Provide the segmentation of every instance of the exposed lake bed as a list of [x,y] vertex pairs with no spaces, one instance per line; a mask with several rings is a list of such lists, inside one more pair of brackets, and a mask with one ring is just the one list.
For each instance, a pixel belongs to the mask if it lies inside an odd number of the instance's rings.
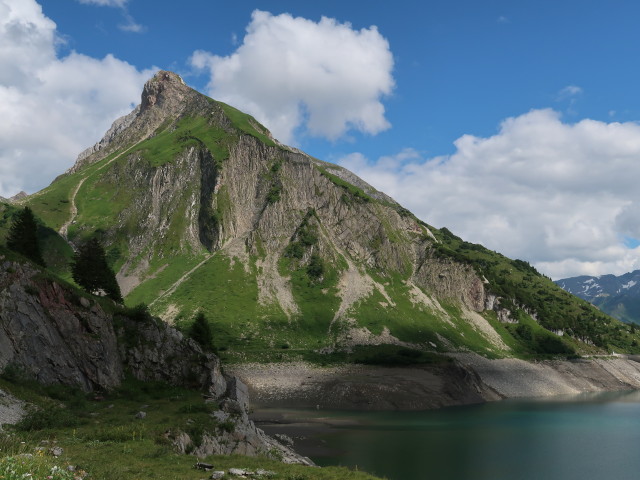
[[319,409],[259,409],[254,412],[254,420],[269,434],[285,434],[292,438],[297,451],[312,458],[318,465],[342,465],[361,469],[394,480],[426,479],[458,480],[541,479],[636,479],[640,468],[637,446],[640,441],[640,391],[628,391],[556,396],[531,399],[513,399],[476,405],[446,408],[432,411],[390,412],[331,411]]

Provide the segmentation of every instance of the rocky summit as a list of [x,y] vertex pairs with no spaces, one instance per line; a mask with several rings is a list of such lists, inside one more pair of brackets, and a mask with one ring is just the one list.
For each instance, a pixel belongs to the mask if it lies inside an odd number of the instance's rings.
[[465,351],[500,357],[604,352],[608,350],[633,351],[634,332],[560,289],[524,261],[513,260],[459,238],[445,228],[435,229],[347,170],[280,143],[252,117],[190,89],[177,74],[161,71],[146,83],[138,108],[115,122],[103,139],[80,155],[74,167],[42,191],[23,200],[48,227],[58,232],[58,240],[49,235],[45,255],[60,276],[70,277],[62,258],[69,258],[71,246],[96,234],[104,245],[128,305],[146,304],[154,314],[182,328],[190,324],[198,311],[204,313],[213,327],[215,346],[233,361],[338,358],[344,354],[363,361],[429,362],[432,354]]

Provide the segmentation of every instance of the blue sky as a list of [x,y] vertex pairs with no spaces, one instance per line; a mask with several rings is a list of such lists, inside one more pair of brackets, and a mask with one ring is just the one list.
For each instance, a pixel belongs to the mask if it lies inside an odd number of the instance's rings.
[[[394,61],[395,90],[384,101],[387,117],[393,128],[374,137],[351,132],[348,140],[329,142],[308,137],[299,139],[301,147],[316,155],[326,158],[352,152],[354,134],[360,151],[373,156],[392,153],[410,145],[431,155],[453,153],[453,140],[464,134],[485,136],[493,134],[502,120],[538,108],[549,107],[564,112],[568,122],[583,118],[621,121],[640,120],[640,98],[632,94],[640,83],[640,72],[635,61],[640,49],[640,31],[637,27],[640,6],[637,2],[575,1],[394,1],[351,2],[339,1],[307,2],[294,1],[234,2],[183,0],[178,4],[145,0],[131,0],[126,3],[127,14],[144,29],[139,34],[117,28],[127,23],[121,9],[84,5],[72,0],[41,0],[44,13],[56,22],[67,43],[60,51],[74,50],[98,58],[111,54],[142,69],[155,66],[179,72],[191,86],[204,92],[207,81],[204,75],[195,75],[187,60],[195,50],[203,49],[222,56],[231,54],[242,40],[253,11],[259,8],[275,15],[286,13],[316,21],[325,16],[350,23],[356,30],[374,25],[389,42]],[[583,93],[573,96],[560,93],[568,86],[578,86]]]
[[640,267],[640,197],[634,181],[640,173],[640,113],[638,51],[640,47],[640,4],[632,1],[412,1],[326,2],[182,0],[179,4],[146,0],[0,0],[0,95],[0,195],[10,196],[22,188],[32,194],[73,164],[77,152],[97,141],[112,121],[138,100],[141,86],[157,67],[178,72],[192,87],[251,112],[281,138],[315,156],[347,166],[436,227],[446,226],[466,239],[532,263],[554,278],[583,274],[621,273]]

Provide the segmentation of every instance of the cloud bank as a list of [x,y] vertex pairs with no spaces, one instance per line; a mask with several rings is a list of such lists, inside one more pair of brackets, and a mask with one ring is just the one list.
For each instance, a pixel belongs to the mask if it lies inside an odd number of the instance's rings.
[[35,0],[0,0],[0,196],[8,197],[23,189],[30,193],[46,186],[52,179],[72,165],[78,153],[99,139],[115,118],[129,112],[138,103],[143,84],[152,74],[152,70],[140,71],[133,66],[110,55],[97,59],[73,52],[62,58],[56,53],[57,36],[55,23],[45,16]]
[[505,120],[496,135],[486,138],[465,135],[454,142],[456,150],[452,155],[426,159],[418,152],[410,149],[372,161],[357,153],[345,157],[339,163],[390,195],[427,222],[437,227],[445,226],[468,241],[481,243],[510,257],[526,259],[554,278],[583,274],[623,273],[640,267],[640,249],[634,239],[640,239],[640,190],[636,184],[640,174],[640,125],[633,123],[606,123],[587,119],[573,124],[563,123],[558,113],[552,110],[535,110],[523,115]]
[[323,17],[317,22],[287,14],[273,15],[267,12],[255,10],[243,41],[233,54],[223,57],[201,50],[195,51],[190,64],[211,74],[208,92],[212,97],[231,104],[250,113],[267,126],[277,138],[286,143],[293,142],[301,128],[303,133],[335,140],[353,129],[369,134],[376,134],[390,127],[381,98],[391,93],[395,84],[392,74],[393,58],[387,41],[374,26],[367,29],[354,30],[350,24]]

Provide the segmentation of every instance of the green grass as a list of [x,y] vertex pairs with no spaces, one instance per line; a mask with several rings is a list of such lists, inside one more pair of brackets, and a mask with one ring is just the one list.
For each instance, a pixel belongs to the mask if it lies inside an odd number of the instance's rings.
[[[202,479],[205,473],[192,467],[197,461],[193,456],[176,454],[165,435],[167,431],[186,431],[193,439],[202,434],[228,430],[227,426],[216,421],[209,413],[217,409],[217,404],[205,404],[199,392],[172,387],[161,383],[145,383],[129,379],[118,389],[99,397],[79,395],[76,390],[60,387],[43,388],[25,379],[12,381],[0,378],[0,388],[37,405],[47,418],[64,417],[67,423],[56,420],[30,428],[25,427],[36,425],[29,421],[12,428],[9,433],[0,433],[0,474],[6,479],[43,478],[52,475],[52,480],[69,480],[74,477],[66,469],[68,465],[74,466],[77,473],[84,470],[92,480],[124,480],[146,478],[162,480]],[[296,465],[287,465],[265,457],[225,456],[213,455],[197,460],[213,464],[218,471],[232,468],[255,469],[262,468],[276,473],[276,478],[316,480],[376,480],[374,476],[340,467],[315,468]],[[58,458],[51,457],[48,452],[52,446],[62,447],[64,453]],[[142,410],[148,414],[141,421],[134,418],[135,413]]]
[[139,152],[149,163],[153,167],[158,167],[172,161],[187,148],[205,146],[212,154],[216,162],[222,162],[228,158],[230,146],[237,141],[237,138],[231,135],[223,129],[215,125],[212,120],[204,116],[181,118],[176,124],[174,128],[167,127],[151,138],[142,142],[133,149],[131,153]]
[[317,165],[314,166],[327,179],[337,186],[342,188],[347,195],[343,197],[343,201],[348,204],[352,202],[363,203],[375,202],[375,200],[362,189],[342,179],[336,175],[330,173],[327,169]]
[[109,162],[119,155],[122,152],[118,150],[99,161],[86,166],[81,170],[72,174],[64,174],[57,179],[49,186],[37,193],[28,197],[25,204],[31,207],[35,214],[44,221],[46,225],[57,231],[70,218],[71,196],[80,181],[85,177],[91,175],[100,170]]
[[[36,479],[59,480],[74,480],[75,475],[74,472],[68,471],[63,463],[51,457],[45,457],[44,451],[37,450],[29,448],[14,449],[22,453],[0,456],[0,478],[7,480],[23,480],[32,478]],[[3,442],[0,439],[0,446]]]
[[245,133],[255,137],[268,146],[276,146],[275,142],[268,137],[267,134],[268,130],[260,124],[251,116],[238,110],[233,107],[221,102],[213,101],[221,106],[224,112],[234,125],[238,129]]
[[187,272],[193,268],[205,258],[205,253],[197,256],[183,255],[174,256],[170,259],[157,258],[150,266],[147,279],[132,291],[127,297],[125,303],[130,306],[134,306],[141,303],[150,304],[159,296],[178,280]]
[[[282,328],[287,328],[287,319],[278,305],[261,305],[258,301],[258,291],[255,262],[251,260],[248,273],[243,263],[229,258],[221,252],[217,252],[171,294],[154,304],[153,309],[154,313],[162,313],[170,305],[176,305],[180,312],[176,324],[183,329],[188,328],[196,311],[203,311],[211,323],[214,336],[214,344],[219,349],[270,349],[272,337]],[[264,330],[273,330],[273,335]]]
[[459,306],[452,302],[439,301],[445,313],[413,300],[409,287],[401,274],[393,274],[382,277],[370,270],[369,275],[380,284],[394,303],[390,304],[386,297],[377,288],[367,297],[356,303],[348,313],[350,317],[356,319],[359,326],[366,328],[375,334],[380,334],[386,326],[390,333],[400,340],[422,346],[427,349],[443,352],[449,350],[440,338],[446,339],[454,345],[491,357],[505,356],[506,352],[497,349],[465,319]]

